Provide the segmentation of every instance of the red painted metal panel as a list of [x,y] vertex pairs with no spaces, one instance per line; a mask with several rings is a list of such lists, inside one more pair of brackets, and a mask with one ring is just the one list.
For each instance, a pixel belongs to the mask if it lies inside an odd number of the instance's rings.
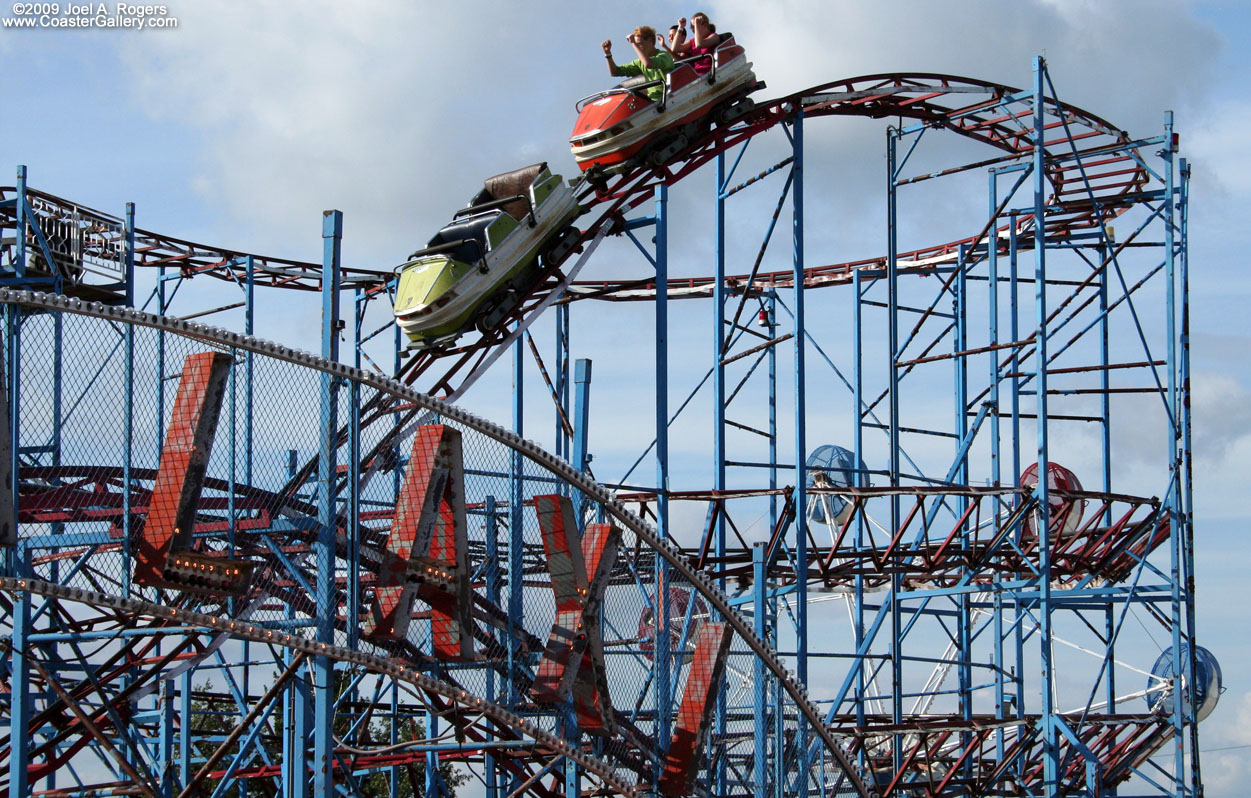
[[676,796],[689,794],[694,788],[698,752],[704,741],[715,705],[716,689],[721,683],[732,636],[732,632],[728,624],[707,622],[701,626],[696,637],[696,643],[664,768],[664,772],[658,786],[662,794]]
[[610,732],[612,727],[611,711],[606,699],[609,693],[600,622],[600,607],[616,560],[621,531],[612,524],[587,524],[581,543],[589,584],[583,607],[583,629],[587,643],[572,695],[580,729],[589,733]]
[[460,431],[443,425],[421,426],[415,434],[408,469],[397,500],[395,514],[363,634],[374,639],[397,639],[405,637],[412,618],[414,602],[419,598],[429,604],[434,657],[444,660],[466,660],[474,657],[472,605],[468,572],[462,448]]
[[[427,569],[418,595],[430,605],[434,656],[442,660],[468,660],[474,657],[472,601],[468,571],[465,508],[460,463],[455,467],[456,479],[448,481],[444,502],[440,507],[429,546],[429,556],[424,564]],[[456,453],[459,462],[460,448],[457,444]]]
[[442,426],[422,426],[415,433],[407,471],[397,499],[393,522],[387,540],[383,562],[380,566],[372,602],[363,634],[374,639],[398,639],[406,637],[417,595],[417,585],[409,583],[408,576],[423,516],[437,510],[447,478],[447,470],[435,468],[443,430]]
[[601,733],[612,730],[612,723],[599,620],[600,605],[617,555],[620,531],[610,524],[588,524],[584,535],[579,539],[571,500],[561,495],[536,496],[535,501],[552,583],[557,612],[532,689],[534,700],[556,702],[572,699],[580,730],[589,733]]
[[142,526],[135,553],[134,580],[145,584],[165,584],[165,567],[171,553],[189,549],[193,525],[232,359],[228,354],[213,351],[191,354],[184,359],[183,371],[168,428],[146,520]]
[[532,689],[535,700],[556,702],[568,699],[581,664],[586,641],[583,625],[584,597],[589,587],[572,505],[568,498],[560,495],[541,495],[534,499],[556,606],[556,616]]

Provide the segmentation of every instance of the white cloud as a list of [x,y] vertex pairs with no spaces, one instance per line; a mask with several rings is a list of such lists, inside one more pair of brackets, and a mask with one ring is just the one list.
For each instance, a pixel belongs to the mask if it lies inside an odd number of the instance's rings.
[[1087,108],[1128,129],[1142,121],[1158,127],[1159,111],[1203,93],[1201,79],[1209,70],[1220,43],[1215,30],[1193,19],[1186,4],[1170,0],[1092,2],[1062,0],[1009,3],[980,0],[955,5],[908,0],[874,3],[819,4],[796,1],[763,5],[731,0],[717,5],[719,17],[732,20],[737,33],[749,33],[759,63],[767,63],[771,88],[783,91],[799,90],[820,81],[876,72],[919,71],[950,73],[1017,85],[1029,83],[1031,56],[1045,53],[1062,98]]
[[1230,733],[1230,744],[1245,745],[1251,745],[1251,692],[1246,692],[1237,697],[1237,701],[1232,708],[1233,714]]
[[1245,786],[1251,778],[1251,760],[1244,751],[1225,751],[1208,755],[1203,758],[1203,767],[1205,794],[1211,798],[1220,798],[1224,796],[1239,796],[1245,794]]
[[[638,21],[660,24],[692,9],[672,3],[639,8],[579,9],[551,0],[521,5],[500,0],[436,6],[389,2],[352,6],[317,0],[295,6],[278,2],[189,4],[179,8],[180,29],[159,35],[112,38],[129,67],[128,103],[186,137],[163,144],[214,222],[200,226],[225,231],[215,244],[292,257],[317,257],[320,210],[334,206],[346,211],[345,255],[350,264],[386,268],[428,237],[485,175],[546,158],[568,175],[574,168],[565,145],[575,99],[609,82],[598,51],[601,38],[619,38]],[[1163,108],[1201,107],[1222,124],[1192,138],[1197,155],[1206,162],[1240,148],[1233,134],[1251,112],[1223,113],[1204,92],[1221,46],[1217,31],[1193,17],[1187,4],[1168,0],[1031,0],[1015,3],[974,0],[959,7],[920,0],[829,4],[797,0],[767,5],[725,0],[707,8],[721,28],[735,31],[774,96],[830,80],[879,71],[921,71],[960,74],[1009,84],[1028,85],[1032,55],[1045,51],[1060,96],[1142,136],[1157,133]],[[880,254],[882,218],[882,122],[822,119],[808,126],[809,262]],[[596,390],[596,438],[607,447],[610,430],[649,425],[649,410],[636,397],[650,379],[650,352],[640,352],[636,362],[599,366]],[[1229,421],[1246,415],[1214,385],[1211,390],[1196,376],[1196,434],[1201,456],[1218,475],[1205,484],[1235,482],[1241,470],[1232,453],[1246,441],[1227,434]],[[699,174],[672,191],[674,261],[691,274],[709,271],[709,179]],[[908,200],[904,235],[918,245],[965,235],[968,219],[984,213],[983,185],[961,186],[938,202]],[[707,302],[676,305],[672,340],[695,340],[690,352],[671,349],[675,371],[704,372]],[[823,437],[843,443],[848,426],[846,394],[813,357],[809,369],[816,387],[828,379],[833,392],[810,400]],[[775,197],[751,197],[767,207],[731,230],[733,269],[748,269]],[[303,341],[310,318],[269,310],[262,334]],[[615,276],[647,266],[635,257],[595,257],[586,275]],[[1133,438],[1116,446],[1131,466],[1139,454],[1156,464],[1163,446]],[[707,424],[683,424],[673,437],[693,452],[707,447]],[[607,338],[639,314],[591,309]],[[1095,462],[1085,431],[1064,442],[1069,463]],[[790,254],[785,234],[777,235],[766,266],[774,268]],[[833,288],[813,295],[814,307],[836,308],[846,297]],[[822,342],[845,371],[850,361],[825,336]],[[1241,492],[1205,488],[1219,505]],[[925,464],[944,471],[949,458],[937,451]],[[593,349],[584,328],[576,334],[585,355]],[[1196,287],[1213,279],[1195,263]],[[494,395],[484,400],[506,412],[506,403]]]
[[1251,779],[1251,759],[1246,750],[1234,748],[1238,746],[1251,746],[1251,691],[1235,695],[1228,692],[1223,698],[1211,718],[1202,725],[1202,750],[1210,750],[1202,759],[1206,795],[1216,796],[1244,794],[1247,781]]
[[1223,198],[1232,199],[1246,198],[1251,180],[1251,154],[1245,145],[1245,131],[1251,123],[1251,102],[1241,99],[1231,99],[1220,104],[1198,117],[1190,127],[1192,131],[1184,141],[1188,155],[1192,158],[1198,176],[1206,181],[1209,190],[1220,191]]
[[1196,514],[1209,517],[1245,517],[1251,514],[1251,500],[1245,487],[1251,475],[1251,423],[1251,393],[1229,374],[1199,374],[1193,376],[1194,455],[1195,459]]
[[1194,446],[1196,458],[1213,466],[1227,460],[1232,449],[1251,436],[1251,393],[1230,374],[1198,373],[1192,377],[1192,387],[1194,422]]
[[[567,171],[573,169],[564,144],[575,98],[607,83],[596,42],[641,20],[659,24],[686,11],[674,3],[648,9],[573,11],[562,3],[513,4],[500,1],[458,5],[383,3],[351,6],[320,0],[295,6],[278,3],[219,3],[181,7],[177,35],[130,37],[121,41],[144,110],[183,125],[205,143],[195,158],[194,189],[242,228],[240,246],[307,239],[320,210],[333,205],[347,211],[348,253],[383,266],[425,238],[481,177],[536,159],[549,159]],[[762,6],[729,0],[713,5],[712,17],[746,44],[770,96],[829,80],[869,72],[919,70],[965,74],[1008,83],[1028,82],[1031,54],[1047,49],[1061,91],[1121,125],[1158,124],[1157,110],[1191,91],[1214,45],[1211,32],[1187,18],[1181,4],[1152,0],[1153,14],[1126,0],[1097,4],[976,2],[960,11],[918,0],[881,4],[792,2]],[[834,126],[841,143],[879,139],[874,126]],[[881,177],[875,167],[851,176],[876,187]],[[1076,24],[1078,11],[1108,24]],[[837,162],[849,153],[842,145],[825,156]],[[1138,120],[1139,107],[1151,108],[1151,119]],[[1132,11],[1135,24],[1120,24]]]

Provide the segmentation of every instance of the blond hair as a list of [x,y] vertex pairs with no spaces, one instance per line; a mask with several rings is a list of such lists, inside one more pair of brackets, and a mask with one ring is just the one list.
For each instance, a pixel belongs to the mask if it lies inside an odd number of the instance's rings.
[[646,25],[635,27],[634,35],[640,36],[644,39],[654,43],[656,39],[656,32],[653,27]]

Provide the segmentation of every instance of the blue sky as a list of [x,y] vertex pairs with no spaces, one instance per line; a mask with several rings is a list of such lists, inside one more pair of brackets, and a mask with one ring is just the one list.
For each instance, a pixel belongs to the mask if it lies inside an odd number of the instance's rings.
[[[28,164],[32,186],[114,213],[134,200],[140,227],[235,249],[314,260],[320,256],[320,211],[333,206],[346,212],[344,256],[351,265],[388,270],[470,196],[481,177],[543,159],[569,176],[575,168],[564,146],[575,100],[607,84],[598,43],[644,22],[660,25],[695,10],[667,2],[612,9],[550,0],[448,4],[214,3],[173,0],[166,5],[180,26],[164,31],[0,31],[1,170]],[[1045,53],[1061,97],[1143,137],[1158,132],[1165,109],[1176,111],[1183,152],[1194,163],[1192,277],[1201,635],[1225,666],[1229,691],[1205,728],[1205,746],[1231,748],[1208,756],[1209,798],[1227,795],[1251,773],[1251,645],[1241,607],[1251,604],[1244,536],[1251,509],[1251,372],[1245,310],[1251,297],[1244,208],[1251,197],[1251,157],[1244,142],[1251,120],[1251,3],[1168,0],[974,0],[958,3],[927,0],[750,3],[724,0],[705,9],[746,45],[770,96],[845,77],[883,71],[943,72],[1026,86],[1034,54]],[[614,352],[623,331],[649,317],[640,308],[574,309],[578,355],[597,358],[592,428],[603,476],[618,476],[640,451],[628,430],[650,426],[650,409],[629,386],[650,384],[649,355]],[[838,181],[808,186],[811,209],[830,214],[830,260],[878,254],[880,217],[880,130],[834,125],[819,136],[814,172],[823,168]],[[711,176],[696,175],[672,192],[675,270],[706,274]],[[269,296],[260,334],[304,347],[319,313],[313,297]],[[674,320],[674,370],[703,373],[704,323],[684,315]],[[674,434],[687,487],[704,486],[705,427],[696,422]],[[507,423],[509,374],[497,368],[465,401],[472,408]],[[185,289],[183,313],[235,300],[224,286],[201,279]],[[588,268],[588,276],[638,273],[639,262],[622,247],[608,247]],[[530,437],[549,441],[552,424],[540,384],[529,386]],[[919,236],[942,226],[938,217],[919,224]],[[237,315],[221,314],[216,323],[239,327]],[[550,341],[550,328],[541,322],[535,336]],[[674,405],[690,386],[674,386]]]

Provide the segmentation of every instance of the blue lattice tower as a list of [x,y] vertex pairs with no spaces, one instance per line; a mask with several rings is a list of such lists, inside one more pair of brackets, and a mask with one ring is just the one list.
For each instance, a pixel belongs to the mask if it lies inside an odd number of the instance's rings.
[[[438,792],[452,762],[481,774],[489,793],[710,793],[1057,793],[1063,784],[1097,794],[1144,773],[1157,794],[1185,794],[1199,785],[1195,718],[1211,708],[1196,694],[1201,650],[1193,644],[1186,327],[1186,174],[1172,131],[1138,140],[1059,100],[1040,60],[1032,91],[944,76],[891,75],[838,81],[769,102],[730,124],[712,127],[673,163],[619,176],[604,193],[582,193],[589,212],[571,277],[608,234],[632,236],[657,270],[654,281],[606,281],[573,295],[654,302],[654,372],[662,397],[669,393],[669,289],[712,298],[713,463],[706,484],[675,487],[666,431],[684,411],[656,403],[655,487],[632,497],[658,521],[653,529],[588,477],[590,366],[568,374],[579,303],[557,305],[557,448],[570,452],[573,468],[525,441],[520,386],[510,433],[414,391],[412,384],[457,397],[494,358],[509,351],[520,376],[529,344],[525,327],[567,288],[554,272],[511,317],[454,352],[393,361],[397,382],[338,364],[340,294],[353,292],[357,366],[367,340],[392,337],[364,325],[364,309],[387,292],[386,278],[339,264],[340,218],[324,217],[322,263],[280,261],[190,244],[19,186],[0,196],[0,216],[16,233],[0,261],[13,277],[93,298],[72,268],[80,255],[53,240],[84,218],[94,237],[80,260],[112,253],[131,305],[134,268],[153,268],[161,313],[185,280],[220,277],[240,290],[243,335],[66,300],[2,293],[16,543],[9,550],[9,789],[127,787],[168,796],[217,778],[222,791],[257,780],[291,796],[379,777],[393,793],[404,780]],[[846,264],[805,243],[805,176],[806,127],[849,114],[889,119],[886,255]],[[715,275],[677,281],[668,272],[667,197],[688,174],[717,163]],[[914,249],[900,241],[912,188],[974,173],[988,175],[988,212],[963,239]],[[251,340],[257,290],[282,287],[322,299],[322,358]],[[803,466],[813,449],[814,384],[828,365],[850,398],[851,420],[833,442],[852,452],[852,479],[819,479]],[[227,371],[215,429],[201,429],[204,473],[176,465],[179,400],[197,384],[189,364],[214,361]],[[1132,419],[1163,437],[1167,458],[1142,487],[1113,468],[1115,418]],[[1143,704],[1125,705],[1124,662],[1147,668],[1131,613],[1143,613],[1171,639]],[[561,592],[550,550],[593,554],[612,529],[621,534],[616,561]],[[747,273],[730,276],[733,213],[750,214],[765,237]],[[928,141],[947,131],[990,146],[989,158],[955,164],[926,161]],[[152,523],[163,469],[182,476],[174,530]],[[670,510],[680,500],[708,506],[701,538],[673,526]],[[171,543],[159,580],[142,579],[145,534]],[[764,258],[779,222],[791,222],[790,249],[774,272]],[[748,178],[753,140],[786,150]],[[245,588],[223,591],[216,567],[250,570]],[[838,350],[822,340],[821,318],[847,318]],[[727,412],[733,394],[750,383],[758,410]],[[771,190],[766,217],[729,200]],[[559,504],[563,532],[544,531],[543,502]],[[1162,770],[1150,758],[1170,740],[1186,743]],[[1081,480],[1037,479],[1059,461]],[[760,532],[741,538],[744,515],[768,518]],[[404,622],[365,630],[375,608]],[[419,446],[421,427],[455,431]],[[432,453],[459,436],[460,459]],[[776,406],[788,397],[793,420],[779,423]],[[1088,438],[1098,457],[1073,455]]]

